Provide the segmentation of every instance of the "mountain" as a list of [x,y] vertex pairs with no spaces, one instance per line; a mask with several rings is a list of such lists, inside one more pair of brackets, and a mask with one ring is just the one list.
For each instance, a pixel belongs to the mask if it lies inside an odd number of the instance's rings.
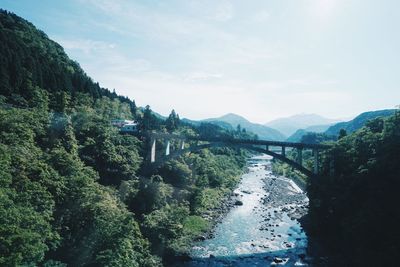
[[276,129],[287,136],[294,134],[298,129],[304,129],[311,126],[318,125],[329,125],[338,122],[338,120],[330,119],[321,116],[316,114],[299,114],[288,117],[273,120],[265,124],[267,126]]
[[304,129],[299,129],[294,133],[286,139],[286,141],[291,142],[299,142],[302,138],[302,137],[308,133],[312,132],[317,133],[322,133],[326,131],[332,124],[327,124],[329,125],[316,125],[310,126]]
[[286,139],[286,141],[291,142],[299,142],[303,136],[307,134],[308,132],[306,130],[302,129],[298,129],[298,130]]
[[304,130],[308,132],[312,132],[321,133],[326,131],[329,127],[333,125],[333,123],[331,124],[317,125],[313,125],[305,128]]
[[315,125],[307,127],[303,129],[299,129],[289,136],[286,140],[290,142],[299,142],[303,136],[310,132],[321,133],[323,132],[328,135],[332,135],[337,136],[340,130],[341,129],[345,129],[349,133],[353,132],[359,129],[364,126],[367,121],[379,117],[385,117],[393,115],[395,111],[394,109],[388,109],[386,110],[382,110],[366,112],[359,115],[355,118],[351,120],[344,122],[340,122],[335,124]]
[[383,110],[371,111],[362,113],[352,120],[345,122],[341,122],[334,125],[328,128],[325,132],[326,134],[331,135],[338,135],[340,129],[344,129],[349,133],[353,132],[363,127],[368,120],[374,119],[380,117],[386,117],[390,116],[394,114],[396,110],[394,109],[387,109]]
[[223,116],[216,118],[211,118],[202,121],[208,122],[222,126],[227,123],[235,129],[239,125],[246,130],[258,135],[259,139],[270,140],[276,140],[278,141],[285,140],[286,137],[279,131],[261,124],[253,123],[249,121],[243,117],[232,113],[230,113]]
[[217,125],[226,130],[231,131],[237,129],[232,126],[232,125],[227,122],[221,121],[209,121],[199,120],[201,121],[192,120],[185,118],[184,117],[181,121],[185,123],[191,124],[195,126],[198,126],[202,124],[200,123],[204,123],[206,122],[211,123],[215,125]]

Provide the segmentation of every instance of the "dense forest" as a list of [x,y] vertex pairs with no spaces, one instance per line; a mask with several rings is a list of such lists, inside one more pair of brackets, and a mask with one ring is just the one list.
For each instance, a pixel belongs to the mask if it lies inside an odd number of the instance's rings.
[[[386,118],[378,118],[370,121],[361,129],[351,134],[342,136],[324,156],[323,176],[309,181],[308,192],[310,200],[310,217],[312,233],[321,237],[329,248],[339,254],[344,259],[348,266],[398,266],[398,252],[400,248],[400,232],[398,226],[400,219],[400,210],[398,206],[398,191],[400,184],[400,114],[398,110],[393,116]],[[335,170],[335,176],[329,176],[329,163],[333,159]]]
[[[400,248],[400,232],[397,226],[400,219],[400,213],[397,196],[400,182],[400,111],[396,111],[393,116],[376,118],[365,122],[365,126],[349,135],[344,129],[340,130],[338,140],[334,142],[334,138],[324,134],[310,133],[302,137],[302,142],[317,143],[329,143],[333,147],[321,154],[323,163],[320,170],[323,174],[311,179],[294,170],[287,164],[274,162],[273,168],[276,173],[292,177],[306,187],[310,202],[309,216],[305,220],[310,235],[318,238],[335,259],[336,264],[343,266],[397,266],[398,260],[397,256]],[[313,156],[311,152],[306,152],[303,156],[305,166],[312,170],[313,162]],[[333,176],[330,172],[330,164],[333,160],[335,172]],[[293,159],[297,158],[296,150],[288,154]]]
[[[237,183],[244,167],[246,155],[244,151],[224,148],[203,150],[197,153],[190,153],[169,162],[149,176],[145,167],[146,141],[141,132],[153,130],[191,135],[207,135],[246,138],[255,137],[245,131],[227,131],[215,125],[203,124],[195,127],[182,122],[174,111],[163,121],[149,107],[137,108],[134,101],[101,87],[85,74],[77,63],[69,59],[62,47],[48,38],[46,34],[37,29],[30,23],[14,14],[0,10],[0,236],[0,266],[159,266],[171,256],[185,255],[191,242],[212,226],[213,212]],[[125,119],[136,120],[140,126],[140,132],[135,135],[123,135],[110,123],[112,119]]]

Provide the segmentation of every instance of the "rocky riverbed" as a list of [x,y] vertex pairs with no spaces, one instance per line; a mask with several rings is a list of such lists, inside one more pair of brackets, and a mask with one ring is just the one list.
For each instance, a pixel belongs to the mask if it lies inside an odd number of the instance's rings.
[[305,193],[291,180],[284,177],[277,177],[272,174],[270,158],[266,156],[258,156],[250,159],[248,163],[249,167],[248,173],[244,174],[238,188],[233,192],[233,196],[220,208],[219,212],[225,215],[220,218],[211,234],[203,238],[195,243],[190,254],[191,260],[177,263],[173,266],[270,266],[278,265],[293,266],[312,266],[313,259],[307,253],[308,238],[298,220],[307,213],[308,199]]

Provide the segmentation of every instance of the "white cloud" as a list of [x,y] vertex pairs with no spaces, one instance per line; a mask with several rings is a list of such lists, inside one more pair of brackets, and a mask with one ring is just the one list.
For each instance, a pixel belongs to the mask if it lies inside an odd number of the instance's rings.
[[119,0],[79,0],[82,4],[86,4],[91,6],[102,10],[103,12],[108,13],[117,14],[123,12],[123,10],[124,10],[122,6],[127,1]]
[[96,51],[101,50],[105,50],[114,49],[117,45],[113,43],[102,42],[104,41],[98,41],[87,39],[67,39],[60,37],[55,37],[55,38],[65,49],[76,50],[80,50],[86,54],[89,54]]
[[203,72],[199,71],[201,72],[192,72],[185,75],[184,76],[184,80],[186,81],[195,82],[204,81],[208,81],[222,78],[223,76],[222,74],[218,73],[211,73]]
[[225,22],[233,18],[234,14],[234,8],[232,4],[229,0],[222,0],[217,6],[215,16],[214,15],[215,20]]
[[266,10],[262,10],[257,12],[256,12],[254,16],[252,17],[252,21],[257,22],[255,23],[260,23],[265,22],[270,19],[271,14],[267,11]]
[[[342,103],[350,108],[351,103],[345,99],[356,97],[344,91],[342,81],[336,81],[337,76],[331,74],[337,70],[335,58],[326,57],[325,52],[318,51],[317,45],[310,49],[306,44],[314,40],[304,33],[301,19],[308,15],[313,21],[312,28],[321,25],[337,11],[340,0],[310,0],[298,1],[289,8],[283,4],[272,4],[268,1],[251,4],[225,0],[221,1],[206,0],[202,1],[181,0],[170,2],[149,3],[138,1],[116,0],[78,0],[98,16],[89,18],[91,27],[100,33],[95,40],[69,39],[60,39],[61,43],[75,59],[79,60],[89,75],[106,87],[115,88],[117,92],[135,99],[139,105],[150,104],[154,110],[167,115],[173,107],[183,116],[195,119],[217,116],[230,112],[235,112],[261,123],[278,116],[302,112],[318,112],[322,115],[334,117],[333,112],[338,110],[336,103]],[[112,42],[100,41],[103,33],[114,38],[103,38]],[[324,56],[319,62],[318,55]],[[329,66],[323,62],[332,62]],[[342,113],[336,116],[347,115]]]
[[311,13],[321,21],[328,21],[334,15],[337,10],[341,0],[309,0],[311,1],[310,5],[310,9]]

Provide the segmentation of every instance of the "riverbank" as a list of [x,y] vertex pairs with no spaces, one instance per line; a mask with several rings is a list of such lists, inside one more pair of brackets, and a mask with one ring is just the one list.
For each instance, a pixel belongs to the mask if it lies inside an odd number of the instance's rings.
[[[209,229],[193,240],[196,241],[202,241],[208,239],[215,237],[214,236],[215,227],[224,219],[229,211],[240,203],[242,195],[234,191],[237,189],[235,188],[229,190],[226,194],[220,201],[220,205],[217,206],[208,210],[202,214],[201,213],[202,218],[206,220],[209,224]],[[242,182],[242,178],[245,174],[249,173],[249,169],[250,165],[246,163],[243,173],[239,179],[236,187]]]
[[[236,206],[235,203],[239,200],[240,196],[236,193],[233,193],[235,189],[241,181],[244,174],[248,173],[248,165],[247,163],[243,170],[243,174],[234,179],[238,181],[237,182],[235,188],[225,188],[212,197],[215,199],[209,203],[215,203],[216,198],[218,201],[218,205],[210,205],[210,207],[203,212],[196,216],[201,219],[205,222],[204,227],[201,232],[196,235],[190,234],[183,237],[187,240],[185,243],[190,244],[203,241],[214,237],[214,232],[215,228],[223,219],[230,210]],[[191,247],[186,248],[186,244],[185,246],[181,246],[179,251],[175,251],[163,257],[163,261],[166,266],[175,266],[174,263],[179,262],[187,261],[191,259],[190,251]],[[219,195],[223,195],[220,199],[215,197]]]
[[[257,264],[277,264],[286,263],[286,266],[305,265],[309,259],[307,255],[307,237],[298,221],[307,211],[308,200],[304,192],[292,181],[284,177],[277,177],[272,174],[270,158],[266,156],[253,157],[248,161],[249,171],[243,175],[239,184],[224,206],[214,228],[209,235],[194,243],[190,256],[190,260],[178,262],[169,266],[253,266]],[[242,205],[233,205],[238,199]]]

